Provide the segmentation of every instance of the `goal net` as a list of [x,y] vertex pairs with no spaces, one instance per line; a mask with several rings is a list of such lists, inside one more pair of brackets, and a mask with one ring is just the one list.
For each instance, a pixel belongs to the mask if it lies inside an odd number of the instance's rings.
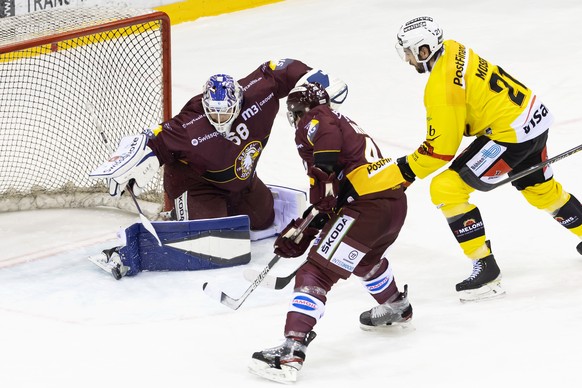
[[[107,159],[123,136],[138,133],[171,117],[170,65],[170,23],[166,13],[142,9],[84,7],[39,12],[4,19],[0,26],[0,211],[26,210],[35,208],[113,206],[131,210],[135,207],[129,198],[115,199],[109,196],[105,182],[90,180],[88,174]],[[161,171],[141,196],[142,210],[152,215],[163,208],[163,193]]]

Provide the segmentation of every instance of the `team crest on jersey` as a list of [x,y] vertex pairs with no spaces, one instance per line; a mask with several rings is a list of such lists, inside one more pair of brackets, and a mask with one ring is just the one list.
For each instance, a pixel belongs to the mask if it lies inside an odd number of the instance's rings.
[[238,179],[242,180],[246,180],[252,175],[261,152],[262,152],[262,144],[258,141],[253,141],[246,145],[244,149],[240,152],[235,162],[235,173]]
[[316,134],[319,127],[319,121],[315,119],[312,119],[306,126],[307,133],[307,137],[309,141],[313,146],[314,143],[314,138]]

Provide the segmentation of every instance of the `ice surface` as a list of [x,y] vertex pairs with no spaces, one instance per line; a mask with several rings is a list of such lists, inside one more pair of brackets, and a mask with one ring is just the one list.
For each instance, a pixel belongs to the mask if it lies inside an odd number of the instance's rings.
[[[69,209],[0,214],[2,249],[0,272],[0,387],[266,387],[275,385],[249,374],[246,369],[252,352],[280,344],[291,287],[278,291],[258,288],[236,312],[210,299],[201,289],[205,281],[237,298],[250,285],[242,276],[244,267],[185,273],[146,273],[116,281],[85,259],[112,244],[117,229],[138,221],[138,216],[113,210],[73,210]],[[507,297],[496,301],[460,304],[453,286],[471,273],[471,266],[453,239],[442,216],[429,201],[429,179],[418,181],[408,190],[409,216],[400,237],[388,253],[399,285],[409,284],[409,296],[414,308],[413,328],[382,334],[360,331],[357,317],[374,303],[355,278],[341,282],[330,292],[326,313],[316,328],[319,337],[310,345],[307,360],[296,384],[302,387],[382,386],[387,387],[579,387],[582,383],[579,367],[582,344],[582,257],[574,250],[578,241],[548,216],[531,207],[509,186],[471,197],[479,205],[503,275]],[[401,61],[393,48],[397,28],[408,18],[426,13],[436,17],[447,37],[457,39],[534,89],[557,117],[548,142],[550,156],[580,144],[582,87],[579,18],[582,6],[578,1],[416,1],[295,0],[175,26],[172,30],[174,113],[199,89],[208,75],[224,72],[242,77],[266,60],[291,56],[327,70],[350,84],[350,94],[342,110],[378,140],[385,153],[397,158],[417,147],[424,138],[423,90],[426,79]],[[293,133],[281,109],[258,171],[264,182],[304,189],[307,182],[293,143]],[[580,153],[554,164],[555,175],[565,188],[582,197]],[[253,245],[253,261],[247,265],[260,271],[272,257],[270,240]],[[286,275],[303,259],[281,260],[271,273]]]

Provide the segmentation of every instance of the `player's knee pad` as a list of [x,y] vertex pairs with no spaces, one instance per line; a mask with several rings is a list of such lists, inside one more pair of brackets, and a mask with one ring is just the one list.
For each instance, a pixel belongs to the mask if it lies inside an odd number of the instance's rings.
[[325,309],[325,296],[326,292],[321,288],[311,286],[308,288],[303,288],[295,291],[292,296],[288,311],[305,315],[313,318],[316,322],[323,316]]
[[552,179],[542,183],[527,187],[520,192],[531,205],[539,209],[552,213],[563,206],[569,200],[570,196],[567,192],[564,191],[561,184],[552,178]]
[[457,172],[449,169],[434,177],[430,186],[430,192],[432,203],[442,210],[443,214],[448,217],[470,211],[474,206],[468,203],[470,193],[475,190],[465,183]]

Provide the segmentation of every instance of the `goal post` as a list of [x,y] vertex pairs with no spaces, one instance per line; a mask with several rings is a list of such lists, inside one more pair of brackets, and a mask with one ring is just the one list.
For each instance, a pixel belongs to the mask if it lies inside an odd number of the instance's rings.
[[[129,198],[116,199],[109,196],[105,183],[89,179],[88,174],[107,159],[123,136],[139,133],[142,129],[154,126],[171,117],[170,21],[166,13],[145,9],[81,7],[45,11],[7,18],[0,25],[0,212],[46,208],[112,206],[133,211],[135,206]],[[164,205],[161,170],[141,197],[142,210],[154,217]]]

